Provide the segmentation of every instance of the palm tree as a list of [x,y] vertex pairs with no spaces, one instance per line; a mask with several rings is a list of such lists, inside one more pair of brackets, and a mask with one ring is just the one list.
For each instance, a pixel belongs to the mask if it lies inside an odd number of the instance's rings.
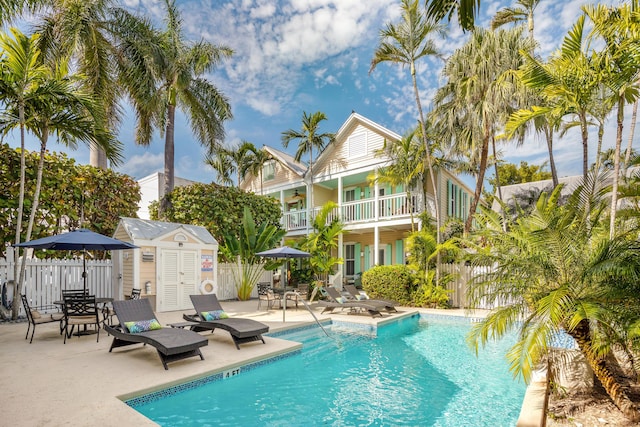
[[480,0],[425,0],[426,12],[427,17],[431,18],[437,21],[441,20],[448,15],[450,19],[454,12],[457,12],[460,27],[466,31],[470,31],[474,29],[475,16],[478,12],[480,5]]
[[[112,161],[118,163],[121,158],[121,146],[112,134],[101,127],[104,122],[103,111],[86,91],[79,89],[81,82],[77,76],[68,76],[67,63],[59,63],[56,69],[39,68],[38,86],[28,97],[16,104],[10,105],[0,117],[0,134],[5,135],[18,127],[22,133],[26,130],[34,134],[40,142],[40,154],[35,188],[25,240],[30,240],[39,201],[44,163],[48,140],[51,134],[56,134],[59,142],[73,148],[78,141],[99,146],[107,153]],[[36,37],[29,38],[17,30],[13,30],[15,41],[10,40],[6,36],[1,39],[8,56],[31,57],[37,67],[38,54],[35,47]],[[15,296],[19,294],[26,265],[23,259],[17,279]],[[16,300],[13,310],[13,316],[17,317],[19,305]],[[24,200],[24,183],[21,182],[21,196]],[[18,61],[10,60],[2,62],[17,65]]]
[[245,163],[245,169],[244,173],[248,172],[255,176],[259,174],[260,182],[260,188],[261,196],[263,193],[263,167],[268,161],[272,160],[272,156],[263,148],[258,150],[253,144],[250,144],[249,149],[249,154],[247,159]]
[[[41,85],[45,82],[48,75],[48,69],[42,65],[39,51],[35,46],[39,35],[35,34],[28,38],[16,29],[12,28],[13,39],[3,32],[0,36],[0,47],[2,54],[0,65],[1,69],[0,78],[0,100],[7,110],[17,111],[17,120],[20,131],[21,152],[20,159],[20,189],[16,221],[15,244],[19,244],[22,231],[22,222],[24,203],[25,173],[26,169],[25,158],[25,105],[32,99],[39,96]],[[18,262],[16,262],[14,276],[17,277]],[[16,260],[19,252],[16,248]]]
[[523,96],[513,76],[514,71],[520,67],[523,61],[520,51],[530,51],[531,41],[521,38],[521,29],[503,30],[493,32],[476,28],[467,44],[454,52],[445,65],[444,72],[447,82],[436,94],[434,101],[433,119],[434,125],[452,144],[454,151],[464,154],[467,158],[477,158],[476,187],[465,226],[465,234],[470,231],[475,212],[482,193],[484,177],[488,163],[489,145],[516,105],[521,105]]
[[494,30],[504,25],[511,23],[519,23],[525,21],[527,24],[527,28],[530,40],[534,42],[534,13],[536,8],[541,0],[516,0],[516,7],[506,7],[498,11],[491,22],[491,29]]
[[[492,20],[491,27],[494,30],[510,23],[522,23],[526,22],[527,26],[529,40],[531,41],[531,55],[535,47],[534,28],[534,12],[541,0],[518,0],[515,7],[507,7],[498,11]],[[538,116],[532,123],[536,133],[543,133],[546,140],[549,157],[549,163],[554,187],[558,185],[558,180],[557,171],[553,154],[553,135],[559,124],[559,120],[550,115]],[[526,105],[541,105],[543,101],[539,93],[530,91],[526,101]],[[505,134],[506,137],[513,138],[516,130],[522,133],[526,129],[516,128]]]
[[229,185],[233,185],[232,175],[236,173],[237,186],[239,187],[242,178],[246,172],[248,162],[251,151],[255,149],[253,144],[243,140],[239,145],[234,148],[228,148],[222,147],[207,155],[205,162],[215,170],[218,176],[218,180],[223,184]]
[[416,133],[419,129],[413,129],[405,134],[399,141],[385,141],[383,148],[377,151],[375,155],[382,155],[390,159],[391,163],[387,166],[379,169],[373,178],[379,182],[385,183],[395,186],[402,185],[405,191],[407,208],[411,216],[411,232],[415,231],[414,224],[414,212],[413,199],[411,196],[411,190],[417,183],[424,170],[424,164],[423,159],[425,151],[425,146],[416,137]]
[[[152,40],[143,40],[138,43],[147,43],[147,56],[138,64],[141,68],[136,75],[146,81],[135,90],[135,81],[132,88],[135,92],[132,96],[138,119],[136,133],[136,142],[146,145],[150,142],[153,128],[157,127],[165,138],[164,159],[164,181],[163,192],[165,196],[161,201],[159,208],[160,218],[169,206],[170,201],[167,196],[174,188],[174,137],[176,108],[181,109],[188,117],[192,130],[199,141],[211,153],[217,149],[224,137],[224,122],[232,117],[231,108],[227,98],[210,82],[201,76],[205,73],[211,72],[223,58],[231,56],[233,52],[230,48],[202,41],[194,43],[185,40],[182,25],[182,20],[174,0],[165,0],[166,14],[164,31],[149,36]],[[153,80],[155,87],[148,85],[149,78]]]
[[635,0],[633,6],[626,4],[616,7],[602,5],[594,6],[583,6],[583,10],[593,23],[592,36],[599,36],[604,40],[605,44],[604,58],[606,75],[602,82],[611,90],[612,100],[617,106],[617,127],[615,148],[611,206],[610,227],[611,238],[613,238],[616,217],[620,168],[620,157],[624,116],[624,109],[627,102],[633,102],[638,99],[638,87],[637,76],[640,69],[640,58],[632,47],[636,45],[640,28],[634,16],[639,6]]
[[473,265],[494,265],[491,274],[476,278],[470,290],[470,299],[472,307],[482,300],[492,304],[500,304],[485,319],[474,327],[468,339],[476,348],[491,339],[497,339],[512,330],[518,330],[518,340],[507,354],[513,373],[529,380],[533,371],[550,349],[552,340],[563,331],[573,337],[596,376],[618,408],[632,420],[637,421],[640,417],[637,409],[613,374],[607,356],[612,340],[618,340],[622,327],[619,315],[622,304],[627,317],[623,323],[630,324],[640,319],[637,276],[640,271],[640,258],[638,258],[637,227],[622,229],[610,240],[607,223],[600,216],[605,210],[599,202],[590,221],[585,221],[584,191],[587,186],[578,189],[564,207],[559,202],[561,185],[549,195],[543,193],[530,216],[525,216],[509,223],[508,231],[502,231],[501,222],[510,220],[486,208],[478,219],[480,223],[487,224],[468,244],[476,253],[470,258]]
[[429,56],[440,56],[437,47],[431,38],[432,34],[443,34],[444,27],[432,20],[426,19],[424,15],[419,8],[418,0],[401,0],[402,20],[397,26],[389,22],[380,33],[380,42],[374,53],[369,73],[373,71],[380,62],[390,62],[399,64],[403,66],[409,66],[418,114],[418,120],[420,124],[420,132],[425,148],[425,158],[434,194],[436,227],[438,244],[440,243],[442,222],[439,205],[438,188],[434,171],[432,155],[433,150],[429,141],[417,83],[416,68],[416,62],[422,58]]
[[309,153],[309,170],[308,172],[310,180],[310,208],[314,209],[313,200],[313,149],[316,148],[321,152],[326,146],[334,140],[334,134],[330,133],[318,133],[319,123],[327,119],[324,113],[318,111],[310,115],[303,111],[302,123],[302,127],[300,131],[292,129],[282,132],[282,143],[285,149],[292,140],[298,140],[298,146],[295,155],[295,160],[299,162],[304,154]]
[[594,96],[601,80],[596,67],[599,60],[596,55],[587,56],[583,51],[584,16],[581,16],[563,41],[561,48],[553,55],[547,63],[543,63],[528,53],[524,52],[527,64],[521,76],[522,83],[541,94],[543,101],[543,106],[533,106],[530,110],[522,109],[512,116],[506,127],[512,129],[518,127],[524,122],[549,114],[558,118],[568,116],[577,118],[577,122],[580,126],[583,151],[583,178],[586,183],[589,166],[588,161],[588,131],[590,112],[594,105]]

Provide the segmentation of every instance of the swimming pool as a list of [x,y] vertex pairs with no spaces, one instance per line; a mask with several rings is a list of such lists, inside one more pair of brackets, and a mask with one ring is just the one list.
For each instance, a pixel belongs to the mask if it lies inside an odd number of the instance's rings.
[[291,356],[251,369],[243,369],[240,374],[226,379],[200,381],[200,387],[182,386],[127,401],[130,406],[162,426],[299,426],[321,425],[344,426],[421,426],[458,427],[511,426],[516,424],[526,385],[513,380],[503,356],[513,341],[508,339],[491,345],[481,351],[478,357],[466,346],[465,337],[471,326],[467,320],[426,316],[415,316],[379,328],[376,336],[334,324],[329,327],[331,338],[327,338],[319,328],[307,328],[278,336],[303,343],[303,349]]

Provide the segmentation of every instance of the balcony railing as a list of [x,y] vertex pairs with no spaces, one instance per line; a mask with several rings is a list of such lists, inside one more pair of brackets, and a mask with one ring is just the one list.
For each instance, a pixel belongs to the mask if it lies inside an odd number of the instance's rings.
[[[411,213],[415,215],[423,211],[423,198],[422,194],[412,193],[409,200],[406,193],[382,196],[376,198],[365,199],[343,203],[341,206],[333,210],[327,218],[328,222],[332,221],[339,212],[342,220],[345,225],[377,221],[387,221],[396,219],[409,218]],[[307,211],[297,211],[293,212],[285,212],[283,218],[283,225],[287,231],[301,230],[307,228]],[[427,196],[427,207],[432,216],[435,216],[435,205],[432,197]],[[311,220],[320,212],[321,208],[314,208]],[[313,225],[309,223],[310,229]]]

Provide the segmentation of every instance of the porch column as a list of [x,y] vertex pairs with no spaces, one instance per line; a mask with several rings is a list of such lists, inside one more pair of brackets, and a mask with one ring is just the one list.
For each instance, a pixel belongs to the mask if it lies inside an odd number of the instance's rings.
[[288,228],[286,222],[285,200],[284,197],[284,190],[280,190],[280,200],[282,215],[281,221],[283,229],[288,232]]
[[[343,237],[343,233],[338,234],[338,258],[342,258],[343,260],[344,252]],[[343,284],[345,276],[344,271],[344,261],[342,264],[338,264],[338,272],[341,278]]]
[[343,184],[342,177],[338,177],[338,196],[337,200],[339,216],[342,221],[342,213],[343,193]]
[[[374,227],[374,253],[372,254],[373,258],[373,265],[379,265],[379,227],[377,223],[376,223]],[[376,204],[377,206],[377,202],[376,200]]]
[[379,219],[379,190],[378,181],[376,180],[374,184],[374,220],[377,222]]

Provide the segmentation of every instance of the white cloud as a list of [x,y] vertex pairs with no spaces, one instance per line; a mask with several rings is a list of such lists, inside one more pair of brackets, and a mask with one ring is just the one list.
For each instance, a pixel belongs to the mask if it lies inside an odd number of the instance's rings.
[[128,159],[124,164],[117,168],[119,172],[127,174],[138,179],[163,169],[164,165],[164,153],[158,153],[155,154],[147,151],[142,154],[137,154],[130,157]]

